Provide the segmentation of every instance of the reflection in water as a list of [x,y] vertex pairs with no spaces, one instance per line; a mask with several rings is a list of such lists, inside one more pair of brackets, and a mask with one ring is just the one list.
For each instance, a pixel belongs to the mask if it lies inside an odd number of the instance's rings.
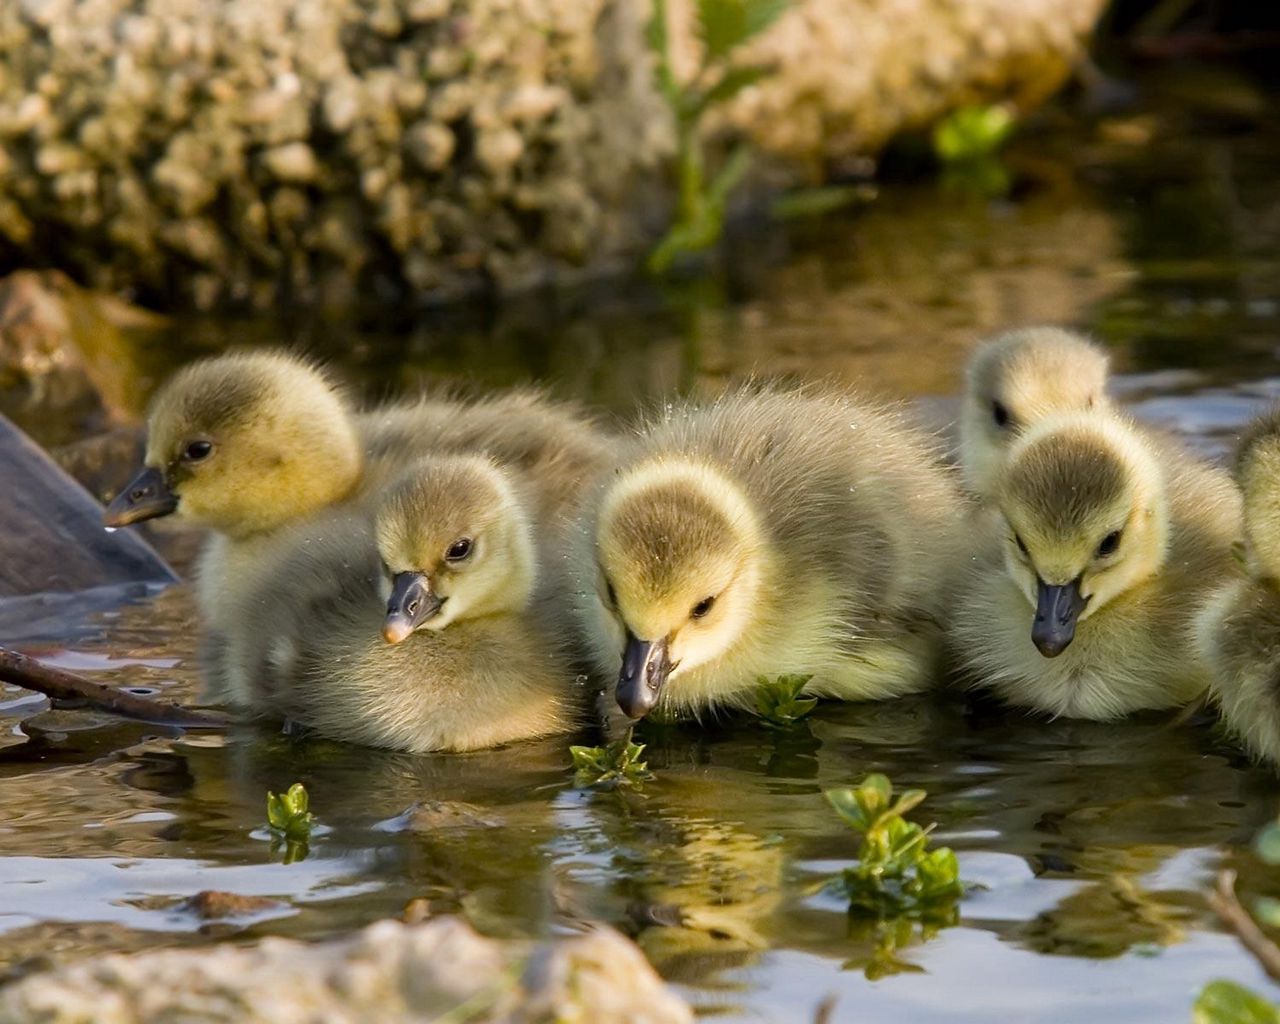
[[[645,725],[652,779],[636,792],[575,790],[563,739],[470,755],[411,757],[239,728],[224,737],[170,734],[66,710],[30,715],[41,701],[14,689],[0,694],[0,962],[12,972],[30,955],[209,940],[175,901],[211,886],[284,898],[288,912],[246,922],[238,934],[319,936],[399,913],[413,899],[433,913],[463,913],[488,933],[531,936],[603,919],[630,933],[705,1011],[749,1020],[804,1021],[828,993],[838,998],[834,1019],[953,1021],[1110,1019],[1151,1023],[1186,1019],[1193,990],[1213,976],[1258,984],[1257,970],[1216,927],[1200,896],[1224,857],[1239,869],[1245,898],[1280,890],[1243,847],[1275,810],[1277,782],[1222,744],[1203,722],[1148,718],[1119,725],[1043,721],[944,696],[869,707],[826,707],[793,732],[728,720],[703,730]],[[229,343],[294,343],[338,358],[374,397],[440,377],[492,385],[533,378],[621,413],[674,389],[710,392],[744,372],[829,375],[892,394],[940,398],[951,393],[973,337],[1024,320],[1057,320],[1097,330],[1114,350],[1121,400],[1220,455],[1245,417],[1280,393],[1274,362],[1280,327],[1280,196],[1273,173],[1280,140],[1270,128],[1235,138],[1174,126],[1140,150],[1091,138],[1035,139],[1014,157],[1015,199],[993,203],[926,185],[891,189],[870,209],[738,240],[718,277],[664,290],[640,282],[593,293],[538,295],[498,311],[404,314],[351,323],[190,322],[141,360],[140,393],[173,362]],[[931,795],[913,815],[959,852],[963,878],[979,885],[962,904],[960,924],[933,933],[850,918],[841,897],[821,885],[854,858],[857,843],[820,794],[876,771]],[[69,606],[56,616],[3,621],[7,639],[40,656],[74,660],[95,677],[194,701],[196,621],[189,590],[180,587],[109,613]],[[266,792],[305,782],[322,830],[300,863],[280,864],[264,832]]]

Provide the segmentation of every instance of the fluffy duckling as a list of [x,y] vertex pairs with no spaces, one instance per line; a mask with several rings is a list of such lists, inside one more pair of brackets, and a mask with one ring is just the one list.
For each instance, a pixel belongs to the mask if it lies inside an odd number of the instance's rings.
[[709,406],[671,406],[642,429],[634,452],[591,496],[572,557],[576,610],[592,663],[601,677],[615,682],[616,703],[628,717],[640,718],[657,706],[676,714],[722,705],[750,706],[761,676],[812,674],[809,693],[844,699],[885,698],[924,689],[934,680],[939,615],[945,611],[946,584],[956,557],[962,499],[928,436],[914,429],[895,411],[836,394],[751,387],[730,393]]
[[558,516],[588,478],[611,458],[609,442],[583,414],[528,390],[468,403],[452,398],[429,398],[363,414],[355,413],[345,394],[314,364],[284,353],[238,353],[200,361],[178,372],[158,393],[149,410],[145,467],[106,509],[106,524],[118,527],[172,513],[214,531],[196,572],[202,616],[214,636],[221,629],[227,605],[270,568],[278,530],[341,502],[364,500],[393,478],[415,456],[432,452],[480,451],[529,474],[539,515]]
[[530,608],[538,573],[532,521],[511,473],[482,456],[435,456],[423,460],[385,493],[372,517],[339,513],[294,527],[285,537],[285,553],[275,561],[272,574],[239,604],[228,634],[230,656],[240,667],[231,702],[302,723],[329,737],[412,752],[472,750],[568,730],[573,726],[570,670]]
[[1106,720],[1138,710],[1179,706],[1199,696],[1208,684],[1208,671],[1192,650],[1189,630],[1199,598],[1229,571],[1240,506],[1227,475],[1144,433],[1114,413],[1094,412],[1055,416],[1028,429],[1013,446],[995,492],[998,509],[991,546],[957,603],[953,634],[957,656],[978,686],[989,687],[1009,703],[1057,715]]
[[1208,598],[1195,623],[1196,648],[1214,671],[1210,692],[1231,732],[1237,736],[1253,756],[1280,764],[1280,696],[1276,684],[1280,676],[1280,409],[1259,418],[1242,439],[1237,458],[1237,480],[1243,495],[1247,576],[1225,583]]
[[960,461],[968,488],[985,501],[992,498],[998,472],[1011,445],[1020,432],[1053,414],[1107,407],[1108,357],[1100,348],[1079,335],[1058,327],[1040,326],[1005,332],[978,347],[969,363],[960,419]]

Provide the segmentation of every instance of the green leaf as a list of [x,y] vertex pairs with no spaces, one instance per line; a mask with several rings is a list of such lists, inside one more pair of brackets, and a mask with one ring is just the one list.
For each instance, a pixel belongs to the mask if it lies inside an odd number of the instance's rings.
[[1011,109],[1002,105],[960,107],[936,125],[933,134],[933,145],[936,155],[945,162],[961,162],[991,155],[1000,147],[1013,130],[1015,119]]
[[1259,857],[1270,866],[1280,864],[1280,822],[1272,822],[1260,831],[1254,841],[1254,848]]
[[866,185],[840,185],[798,189],[784,194],[771,204],[771,214],[779,219],[794,219],[824,215],[874,197],[876,193],[874,187]]
[[603,747],[570,746],[570,752],[576,776],[579,782],[588,785],[610,782],[622,783],[640,781],[649,776],[646,762],[639,760],[645,745],[632,743],[630,731],[626,736]]
[[725,58],[735,49],[770,26],[789,6],[788,0],[696,0],[697,31],[705,47],[704,65]]
[[295,783],[282,795],[267,792],[267,814],[269,827],[289,842],[305,845],[310,836],[313,818],[309,811],[309,796],[304,786],[300,783]]
[[1267,897],[1261,897],[1254,902],[1252,910],[1255,918],[1268,927],[1280,929],[1280,900]]
[[870,827],[870,822],[857,798],[857,792],[851,788],[827,790],[823,793],[837,813],[845,822],[858,831],[865,831]]
[[730,68],[718,79],[714,85],[702,92],[687,95],[683,109],[685,116],[692,118],[698,118],[710,108],[727,102],[743,90],[759,81],[773,69],[759,66],[743,66]]
[[1193,1008],[1193,1021],[1197,1024],[1280,1024],[1280,1009],[1252,991],[1234,982],[1223,980],[1217,980],[1208,984],[1201,992]]
[[767,723],[779,726],[791,726],[805,717],[816,707],[818,702],[816,698],[804,698],[799,695],[812,676],[807,675],[783,675],[772,681],[764,677],[759,677],[755,703],[757,712]]

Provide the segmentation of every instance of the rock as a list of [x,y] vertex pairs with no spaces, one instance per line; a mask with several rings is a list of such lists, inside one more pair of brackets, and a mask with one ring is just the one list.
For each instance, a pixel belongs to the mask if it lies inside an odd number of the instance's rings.
[[[0,24],[0,244],[36,264],[55,261],[96,288],[133,290],[203,306],[234,302],[323,301],[332,294],[425,290],[442,299],[491,285],[507,292],[630,263],[652,243],[671,199],[672,116],[655,85],[644,31],[650,0],[222,0],[21,0]],[[1028,107],[1057,87],[1076,58],[1104,0],[796,0],[740,59],[774,65],[774,72],[706,121],[708,136],[743,135],[777,159],[765,162],[776,181],[806,181],[866,163],[895,133],[920,128],[958,104],[1004,100]],[[689,28],[693,0],[672,0],[671,12],[679,66],[688,74],[698,45]],[[329,231],[335,203],[353,208],[355,231]]]
[[204,890],[191,897],[183,904],[183,908],[192,912],[201,918],[208,920],[250,915],[286,906],[280,901],[269,897],[259,896],[249,896],[214,890]]
[[171,950],[99,957],[66,967],[33,971],[0,991],[0,1024],[81,1024],[147,1024],[180,1019],[188,1024],[270,1024],[323,1020],[328,1024],[353,1024],[375,1020],[383,1024],[426,1024],[468,1003],[468,1021],[496,1024],[539,1024],[546,1021],[625,1021],[631,1024],[693,1024],[691,1009],[659,979],[635,945],[614,931],[599,929],[581,937],[547,941],[532,950],[517,981],[509,972],[527,951],[525,945],[482,938],[457,918],[440,918],[417,926],[386,921],[366,928],[350,939],[314,944],[272,938],[250,947],[220,945],[198,950]]
[[84,290],[58,271],[20,271],[0,279],[0,412],[9,415],[46,445],[82,436],[87,431],[138,418],[141,400],[133,367],[135,355],[129,332],[156,330],[168,324],[164,319],[111,298]]
[[0,491],[0,519],[6,526],[0,533],[0,597],[73,592],[99,587],[140,582],[171,582],[177,579],[167,565],[141,538],[129,531],[106,532],[102,525],[102,507],[13,424],[0,415],[0,477],[6,484]]

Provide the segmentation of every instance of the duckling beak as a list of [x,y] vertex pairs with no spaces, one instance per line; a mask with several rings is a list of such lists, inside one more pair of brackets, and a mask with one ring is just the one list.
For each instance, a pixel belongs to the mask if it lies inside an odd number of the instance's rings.
[[1037,578],[1038,602],[1032,632],[1033,642],[1042,655],[1049,658],[1058,656],[1070,645],[1074,637],[1077,619],[1089,600],[1080,594],[1080,577],[1064,585],[1050,585]]
[[144,467],[105,509],[103,517],[104,525],[114,528],[121,527],[174,513],[178,506],[178,499],[171,491],[160,468]]
[[620,707],[629,718],[636,719],[642,718],[653,709],[657,702],[664,684],[673,667],[669,659],[669,642],[667,638],[655,641],[641,641],[628,631],[621,670],[616,690],[616,698]]
[[388,643],[397,644],[404,640],[421,625],[436,615],[444,604],[444,600],[433,592],[429,576],[425,573],[403,572],[395,575],[392,580],[393,586],[383,627],[383,636]]

